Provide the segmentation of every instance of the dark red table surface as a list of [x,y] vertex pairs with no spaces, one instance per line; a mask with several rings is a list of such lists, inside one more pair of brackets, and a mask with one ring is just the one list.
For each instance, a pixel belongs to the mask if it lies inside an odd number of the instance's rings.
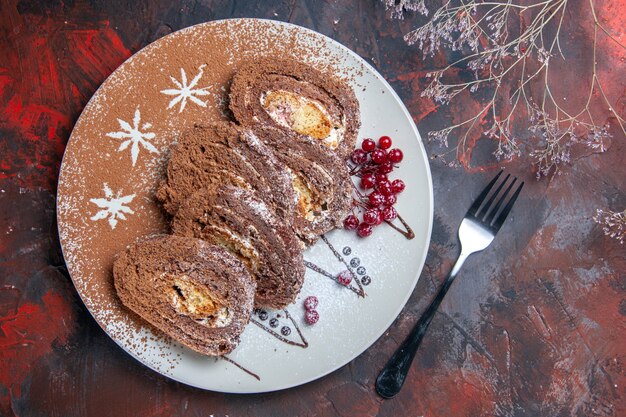
[[[403,391],[395,399],[384,401],[375,394],[372,383],[380,369],[426,307],[459,251],[456,229],[468,205],[499,166],[490,156],[490,149],[475,145],[471,166],[454,169],[432,160],[435,206],[433,234],[426,265],[412,298],[388,332],[362,355],[329,376],[303,386],[276,393],[253,395],[231,395],[201,391],[166,379],[132,359],[99,328],[80,301],[64,265],[57,234],[55,216],[56,183],[62,155],[74,122],[96,89],[114,69],[137,50],[168,33],[198,23],[227,17],[262,17],[292,22],[322,32],[351,48],[375,66],[400,94],[423,134],[463,115],[463,107],[441,108],[419,94],[424,89],[424,73],[433,62],[424,62],[418,50],[405,44],[402,37],[416,22],[390,20],[379,0],[341,1],[302,0],[266,2],[228,1],[0,1],[0,416],[375,416],[626,416],[625,377],[626,343],[626,247],[605,236],[591,218],[597,208],[626,208],[626,145],[617,130],[607,153],[585,153],[563,168],[563,175],[536,182],[529,158],[522,156],[504,165],[508,171],[525,179],[528,184],[504,230],[488,250],[469,260],[440,308],[418,353]],[[624,116],[625,86],[619,83],[617,98]],[[583,94],[569,84],[570,94]],[[576,79],[577,67],[566,70]],[[591,53],[581,44],[580,55]]]

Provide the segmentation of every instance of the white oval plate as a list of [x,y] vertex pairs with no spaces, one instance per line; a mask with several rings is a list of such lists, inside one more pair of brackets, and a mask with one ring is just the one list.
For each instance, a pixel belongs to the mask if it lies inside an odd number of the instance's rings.
[[[113,73],[90,100],[75,127],[65,153],[58,188],[58,218],[60,237],[67,265],[78,292],[96,321],[123,349],[145,365],[177,381],[208,390],[237,393],[253,393],[284,389],[315,380],[346,364],[372,345],[387,329],[399,313],[415,287],[426,258],[432,226],[433,192],[428,160],[418,132],[404,104],[380,74],[355,53],[327,37],[307,29],[282,22],[252,19],[232,19],[197,25],[166,36],[136,53]],[[355,257],[371,279],[363,297],[320,273],[307,269],[304,287],[296,303],[287,309],[293,322],[282,312],[269,312],[266,321],[255,314],[253,320],[280,335],[283,325],[290,328],[288,339],[306,347],[288,344],[253,323],[247,326],[237,349],[228,356],[231,361],[201,356],[160,335],[123,307],[116,298],[112,284],[111,267],[115,254],[141,235],[164,232],[167,224],[152,196],[163,171],[169,145],[181,131],[200,120],[220,118],[226,82],[240,60],[277,52],[333,71],[349,80],[360,103],[362,125],[358,139],[389,135],[406,156],[391,178],[402,178],[408,187],[398,198],[397,209],[416,233],[410,241],[387,225],[378,226],[371,237],[359,240],[355,233],[337,230],[326,236],[348,265]],[[347,268],[334,254],[329,245],[322,240],[305,252],[305,258],[334,276]],[[195,95],[206,107],[188,99],[185,108],[168,90],[179,88],[184,78],[196,88],[209,93]],[[302,300],[309,295],[318,296],[320,320],[315,326],[304,325]],[[125,134],[136,127],[148,144],[138,143],[135,150]],[[279,320],[277,328],[270,327],[271,318]],[[361,279],[363,270],[352,268]]]

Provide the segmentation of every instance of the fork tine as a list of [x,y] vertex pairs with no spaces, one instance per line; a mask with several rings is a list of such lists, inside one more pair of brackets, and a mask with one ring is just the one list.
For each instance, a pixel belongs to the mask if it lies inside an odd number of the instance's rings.
[[522,182],[513,195],[500,214],[495,222],[494,221],[493,227],[497,232],[501,227],[506,219],[514,204],[524,185],[524,182]]
[[476,199],[472,205],[468,210],[467,215],[476,216],[477,212],[485,198],[488,194],[491,189],[502,173],[502,169],[483,190],[479,196]]
[[500,192],[503,187],[509,179],[511,174],[507,174],[503,182],[502,181],[493,194],[491,196],[487,202],[480,211],[481,213],[478,217],[483,217],[489,214],[490,208],[493,202]]
[[[485,218],[485,223],[490,224],[492,223],[500,207],[505,200],[510,191],[516,183],[517,179],[516,177],[513,177],[513,181],[509,185],[502,195],[499,198],[499,199],[493,208],[488,214]],[[499,192],[502,187],[501,185],[497,192]],[[508,175],[507,178],[508,180]],[[494,196],[495,198],[495,193]]]

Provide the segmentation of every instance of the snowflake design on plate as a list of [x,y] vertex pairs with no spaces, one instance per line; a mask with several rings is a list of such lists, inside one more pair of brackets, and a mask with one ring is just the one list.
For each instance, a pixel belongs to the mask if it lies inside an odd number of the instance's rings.
[[132,127],[128,122],[120,119],[117,119],[122,131],[106,133],[106,136],[116,139],[121,139],[123,140],[118,149],[118,152],[124,151],[131,145],[131,155],[133,168],[135,166],[139,153],[139,144],[152,153],[159,153],[158,149],[148,140],[155,139],[155,133],[145,131],[153,126],[149,123],[145,123],[141,126],[141,114],[138,106],[135,111],[132,123],[133,123]]
[[206,65],[202,64],[198,69],[198,73],[187,85],[187,76],[185,70],[181,67],[181,81],[176,80],[174,77],[170,76],[171,80],[177,88],[161,90],[161,93],[172,96],[176,96],[169,102],[168,109],[170,109],[180,102],[179,114],[185,109],[188,100],[202,107],[206,107],[207,105],[206,101],[200,100],[197,96],[206,96],[211,94],[207,91],[209,87],[199,88],[195,88],[199,81],[203,75],[203,69]]
[[107,219],[111,229],[115,229],[119,219],[120,220],[127,220],[125,214],[134,214],[134,211],[127,206],[134,199],[135,194],[121,196],[121,191],[115,194],[111,190],[107,183],[103,183],[104,198],[93,198],[89,201],[101,209],[95,215],[90,218],[93,221]]

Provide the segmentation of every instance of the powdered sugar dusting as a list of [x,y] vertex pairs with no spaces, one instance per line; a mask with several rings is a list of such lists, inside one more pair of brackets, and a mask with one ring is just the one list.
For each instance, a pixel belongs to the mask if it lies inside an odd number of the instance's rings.
[[116,227],[118,220],[126,220],[126,214],[134,214],[134,211],[128,206],[134,198],[136,194],[133,194],[122,196],[120,191],[114,195],[107,183],[104,183],[103,188],[104,198],[91,198],[89,201],[94,204],[100,209],[94,216],[90,217],[90,220],[95,221],[104,219],[108,219],[108,222],[112,229]]
[[152,153],[157,153],[159,152],[150,141],[156,137],[155,133],[146,130],[152,127],[152,123],[141,122],[141,114],[138,106],[135,111],[132,123],[132,126],[127,122],[121,119],[117,119],[122,131],[110,132],[105,135],[111,138],[122,140],[121,144],[119,145],[118,152],[130,149],[132,164],[134,167],[139,156],[140,146]]
[[209,95],[209,87],[199,88],[195,88],[198,83],[204,74],[203,69],[206,65],[204,64],[198,68],[198,74],[189,82],[184,68],[180,69],[181,77],[180,81],[170,75],[170,78],[176,88],[165,89],[160,91],[163,94],[169,95],[175,97],[168,103],[168,108],[172,108],[178,104],[180,104],[179,112],[182,112],[185,108],[188,100],[193,103],[202,107],[207,107],[207,102],[197,98]]
[[267,153],[267,148],[253,132],[247,129],[244,133],[245,136],[248,140],[249,145],[256,151],[259,153]]
[[253,209],[254,212],[266,223],[270,225],[275,225],[279,222],[275,214],[271,211],[263,201],[253,197],[250,192],[240,188],[233,188],[232,191],[233,195],[245,201],[246,205]]

